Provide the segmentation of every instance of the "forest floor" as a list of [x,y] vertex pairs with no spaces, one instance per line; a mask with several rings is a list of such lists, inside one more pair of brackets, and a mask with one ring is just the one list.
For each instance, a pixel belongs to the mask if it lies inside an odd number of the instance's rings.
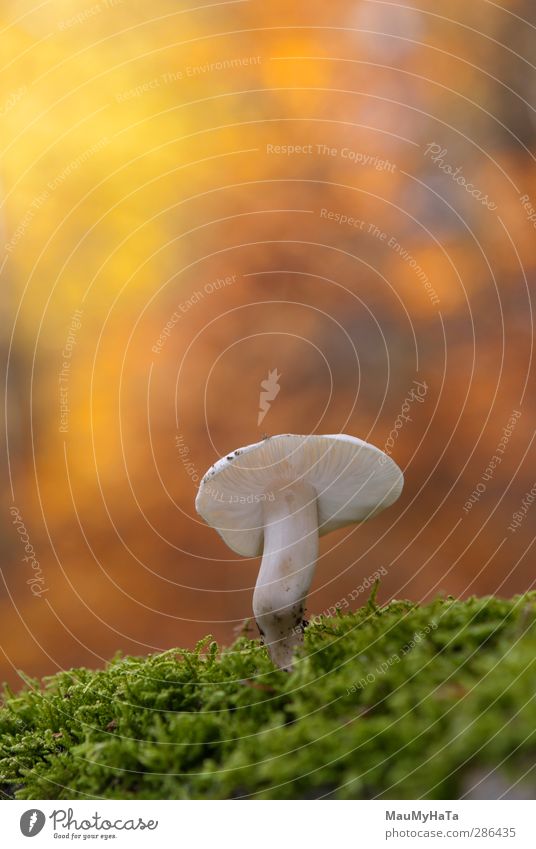
[[373,597],[357,612],[315,619],[305,630],[304,646],[291,675],[274,668],[261,644],[242,635],[231,647],[221,650],[209,636],[192,651],[176,649],[142,658],[117,656],[103,670],[73,669],[41,681],[29,679],[24,690],[16,694],[6,688],[0,706],[0,797],[31,799],[132,799],[319,798],[382,799],[536,798],[536,592],[506,600],[490,597],[465,600],[439,599],[425,606],[399,600],[379,608]]

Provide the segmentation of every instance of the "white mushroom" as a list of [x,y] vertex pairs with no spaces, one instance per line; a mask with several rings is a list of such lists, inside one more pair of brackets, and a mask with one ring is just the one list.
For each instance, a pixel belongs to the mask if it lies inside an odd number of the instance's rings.
[[370,518],[396,501],[403,487],[403,474],[393,460],[378,448],[355,437],[344,435],[305,436],[288,434],[272,437],[238,450],[215,463],[203,478],[196,499],[196,509],[209,525],[215,528],[230,548],[241,555],[250,557],[263,555],[253,599],[253,611],[259,630],[275,665],[290,671],[295,650],[302,640],[304,607],[318,557],[318,537],[338,528]]

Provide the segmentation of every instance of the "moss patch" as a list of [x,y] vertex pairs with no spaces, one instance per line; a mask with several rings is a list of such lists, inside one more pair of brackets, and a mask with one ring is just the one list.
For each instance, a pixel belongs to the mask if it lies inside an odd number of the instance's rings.
[[379,609],[373,601],[355,613],[317,620],[306,629],[304,651],[291,676],[272,667],[264,647],[244,637],[222,653],[209,637],[193,651],[173,650],[144,658],[115,657],[104,670],[72,669],[41,681],[30,681],[19,695],[5,689],[0,709],[0,794],[22,798],[166,798],[170,799],[235,798],[458,798],[467,791],[472,775],[500,775],[503,782],[535,786],[536,738],[536,593],[505,600],[489,597],[461,602],[446,598],[421,607],[402,600]]

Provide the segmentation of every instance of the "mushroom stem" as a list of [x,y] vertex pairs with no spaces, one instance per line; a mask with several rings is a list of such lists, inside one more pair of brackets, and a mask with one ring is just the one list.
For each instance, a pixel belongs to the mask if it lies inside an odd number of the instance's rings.
[[318,555],[318,520],[316,490],[308,484],[299,482],[281,488],[281,484],[272,488],[274,499],[264,502],[264,552],[253,598],[253,611],[258,627],[274,663],[282,669],[291,671],[294,651],[303,641],[303,624],[304,605],[314,573]]

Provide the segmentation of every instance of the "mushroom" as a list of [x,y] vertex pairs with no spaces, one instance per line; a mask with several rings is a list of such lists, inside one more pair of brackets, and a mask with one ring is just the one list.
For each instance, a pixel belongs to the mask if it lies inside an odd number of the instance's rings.
[[318,555],[318,538],[338,528],[369,519],[390,505],[398,498],[403,486],[403,475],[394,461],[378,448],[358,438],[346,435],[301,435],[288,434],[265,438],[260,442],[239,449],[216,462],[201,480],[196,500],[196,509],[209,525],[215,528],[229,547],[238,554],[248,557],[263,555],[253,598],[253,611],[260,633],[274,663],[281,668],[291,672],[294,652],[303,640],[304,605],[314,573]]

